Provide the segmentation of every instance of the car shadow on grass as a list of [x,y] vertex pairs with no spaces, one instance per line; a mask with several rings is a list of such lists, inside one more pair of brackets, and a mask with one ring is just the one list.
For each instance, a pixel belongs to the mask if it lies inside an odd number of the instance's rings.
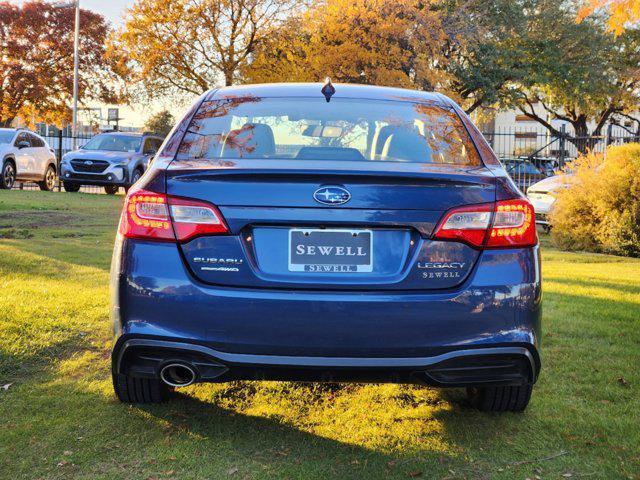
[[[526,452],[514,452],[508,447],[504,460],[496,463],[494,453],[499,450],[531,419],[525,414],[489,414],[477,411],[468,403],[464,389],[437,389],[414,385],[395,385],[388,388],[384,385],[278,383],[280,387],[265,395],[262,385],[252,382],[236,382],[230,398],[228,389],[205,400],[193,395],[174,393],[171,404],[137,407],[156,418],[197,438],[207,438],[214,443],[228,441],[223,432],[235,432],[232,437],[235,448],[244,451],[257,448],[263,459],[277,457],[305,465],[305,473],[326,471],[333,473],[322,478],[349,478],[348,471],[355,478],[409,477],[444,478],[483,478],[513,466],[509,460],[527,460]],[[257,395],[263,403],[278,403],[299,395],[303,391],[302,402],[292,402],[287,411],[251,406],[250,396]],[[362,403],[366,414],[346,403]],[[336,398],[329,409],[322,397]],[[377,396],[361,395],[362,391],[379,391]],[[327,411],[327,416],[314,414],[315,409]],[[367,404],[367,399],[377,401],[379,405]],[[302,478],[315,478],[311,473]],[[470,451],[475,458],[469,462]]]
[[[266,415],[259,412],[260,408],[237,411],[233,403],[224,406],[191,395],[176,393],[169,404],[158,406],[137,406],[144,413],[189,437],[203,439],[211,449],[220,444],[228,445],[234,453],[230,471],[235,467],[245,471],[250,477],[260,471],[272,471],[275,477],[310,478],[403,478],[426,475],[440,478],[447,475],[452,464],[456,469],[460,464],[460,450],[451,445],[442,445],[433,439],[434,447],[426,445],[418,446],[401,434],[397,437],[391,432],[369,442],[361,442],[362,436],[380,434],[375,416],[352,422],[336,421],[325,417],[323,426],[316,418],[310,421],[306,417],[315,405],[314,398],[307,398],[309,406],[289,409],[288,415],[274,413]],[[422,423],[426,428],[416,429],[427,435],[438,436],[443,429],[434,416],[412,421]],[[354,391],[360,387],[343,385],[319,387],[315,384],[316,393],[339,394],[344,389]],[[282,393],[279,397],[267,395],[261,401],[280,402]],[[252,389],[247,382],[241,382],[246,389]],[[402,444],[412,444],[404,451]],[[292,389],[298,389],[300,384],[293,384]],[[349,435],[345,435],[338,430],[349,431]],[[339,418],[345,412],[335,412]],[[403,422],[403,418],[396,418],[396,422]]]
[[28,349],[11,352],[5,349],[5,345],[0,341],[0,383],[6,383],[23,382],[46,371],[53,364],[63,361],[71,356],[75,351],[90,349],[90,339],[80,331],[73,334],[59,339],[45,346],[32,346]]
[[[336,440],[331,430],[320,433],[306,431],[309,427],[302,418],[298,419],[305,427],[276,415],[267,417],[258,414],[244,413],[191,395],[175,394],[171,402],[159,405],[126,405],[118,403],[105,381],[85,383],[59,377],[49,382],[45,381],[16,388],[9,396],[5,405],[16,416],[5,419],[6,444],[0,447],[0,469],[9,475],[51,478],[274,478],[319,479],[408,478],[412,476],[445,477],[451,465],[460,465],[459,451],[425,448],[404,450],[390,438],[381,439],[387,445],[363,446],[357,441]],[[350,423],[353,435],[367,434],[375,420],[370,423]],[[8,463],[16,455],[21,455],[21,462]],[[28,402],[17,397],[29,396]]]

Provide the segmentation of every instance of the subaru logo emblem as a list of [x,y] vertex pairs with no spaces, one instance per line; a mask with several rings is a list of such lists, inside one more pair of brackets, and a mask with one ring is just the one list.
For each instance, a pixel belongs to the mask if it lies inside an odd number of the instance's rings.
[[349,201],[351,197],[350,193],[345,189],[341,187],[333,186],[329,186],[327,187],[322,187],[315,191],[313,195],[314,199],[320,203],[332,205],[336,205],[343,204]]
[[89,160],[84,161],[84,164],[87,165],[92,165],[93,163],[93,161]]

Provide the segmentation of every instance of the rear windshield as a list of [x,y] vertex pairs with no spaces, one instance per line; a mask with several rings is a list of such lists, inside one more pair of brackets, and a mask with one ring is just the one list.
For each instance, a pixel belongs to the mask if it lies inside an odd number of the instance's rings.
[[454,111],[436,104],[356,99],[334,99],[327,103],[324,98],[273,98],[240,97],[205,102],[196,113],[179,149],[178,158],[189,159],[267,159],[412,162],[451,165],[480,165],[479,157],[460,119]]
[[89,150],[115,151],[120,152],[136,152],[139,150],[141,143],[141,137],[137,136],[106,134],[101,134],[94,137],[81,148]]

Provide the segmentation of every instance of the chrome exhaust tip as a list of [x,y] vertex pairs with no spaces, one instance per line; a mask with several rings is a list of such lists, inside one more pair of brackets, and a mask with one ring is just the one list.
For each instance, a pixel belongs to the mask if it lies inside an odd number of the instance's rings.
[[160,379],[166,384],[172,387],[183,387],[188,386],[194,383],[196,379],[196,371],[190,366],[183,363],[169,363],[162,367],[160,371]]

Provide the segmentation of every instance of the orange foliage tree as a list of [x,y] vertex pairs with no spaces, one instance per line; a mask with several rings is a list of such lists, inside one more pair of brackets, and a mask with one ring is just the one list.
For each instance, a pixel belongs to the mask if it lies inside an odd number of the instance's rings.
[[154,0],[137,0],[127,12],[124,26],[111,40],[109,54],[118,61],[121,73],[142,87],[137,93],[150,98],[190,95],[197,95],[222,82],[229,86],[236,79],[238,70],[246,63],[257,46],[264,41],[270,30],[301,2],[294,0],[202,0],[180,1]]
[[608,21],[608,29],[619,36],[625,29],[627,25],[640,22],[640,0],[587,0],[583,7],[579,10],[577,18],[579,22],[599,9],[607,9],[610,15]]
[[517,37],[526,27],[520,3],[509,0],[317,0],[310,8],[290,18],[279,28],[273,29],[267,39],[256,48],[249,62],[241,69],[243,80],[251,82],[296,81],[322,81],[327,75],[337,82],[373,84],[424,90],[438,90],[452,97],[469,113],[498,102],[507,85],[524,76],[523,59],[517,50]]
[[326,0],[318,2],[300,15],[291,17],[283,27],[273,31],[268,40],[257,48],[250,63],[242,71],[245,80],[253,82],[292,81],[319,81],[329,73],[334,81],[353,83],[364,83],[433,90],[436,84],[442,83],[444,72],[435,66],[446,61],[442,47],[447,41],[440,15],[426,2],[415,0]]
[[[74,12],[72,8],[56,8],[51,4],[40,1],[29,1],[19,6],[6,2],[0,2],[0,126],[9,126],[18,115],[30,124],[33,119],[56,123],[69,118],[73,84],[73,44]],[[105,42],[108,26],[102,16],[86,10],[81,10],[80,51],[80,70],[79,95],[81,100],[100,100],[117,103],[122,98],[117,92],[117,81],[105,58]]]

